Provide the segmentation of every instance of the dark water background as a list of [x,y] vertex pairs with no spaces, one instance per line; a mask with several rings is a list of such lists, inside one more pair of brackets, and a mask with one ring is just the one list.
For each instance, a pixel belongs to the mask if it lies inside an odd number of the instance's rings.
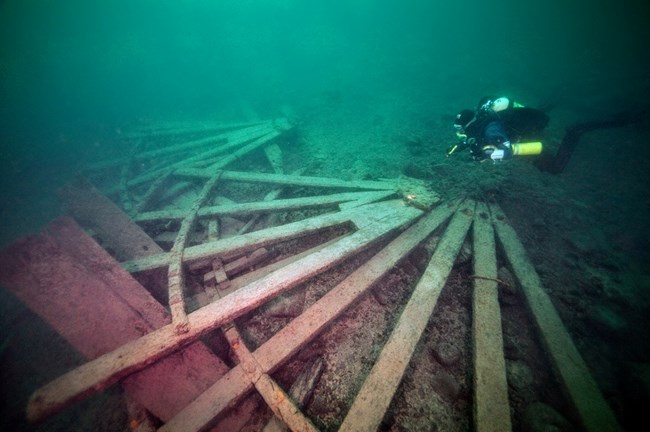
[[[54,193],[86,161],[114,152],[115,137],[123,128],[165,120],[215,119],[236,120],[242,104],[251,106],[264,118],[279,115],[281,106],[291,104],[297,117],[318,115],[311,100],[330,97],[356,108],[356,102],[387,94],[422,108],[418,115],[446,121],[461,108],[470,107],[484,94],[505,94],[533,104],[552,102],[557,108],[550,114],[558,129],[575,121],[604,118],[625,110],[640,110],[650,103],[649,13],[646,0],[508,0],[443,2],[418,0],[274,0],[174,1],[0,0],[0,239],[2,244],[45,223],[59,212]],[[600,136],[600,146],[580,154],[583,165],[565,176],[574,191],[596,194],[606,190],[598,204],[608,216],[609,225],[630,227],[620,241],[640,260],[648,258],[648,167],[650,142],[637,139],[648,135],[646,124],[626,133],[624,141],[614,130]],[[437,128],[425,133],[441,134]]]
[[648,6],[644,0],[605,1],[561,0],[438,2],[428,1],[297,1],[82,1],[3,0],[0,4],[0,122],[5,177],[26,166],[63,162],[72,156],[70,152],[88,152],[93,140],[131,122],[148,119],[205,116],[225,110],[241,99],[272,112],[281,103],[298,103],[322,91],[355,96],[385,92],[417,93],[433,107],[466,106],[485,93],[504,93],[535,101],[562,94],[564,103],[587,116],[614,111],[648,97]]
[[[280,105],[291,104],[299,117],[306,115],[314,98],[328,97],[350,103],[388,93],[420,105],[422,117],[450,116],[486,94],[506,94],[529,104],[556,103],[555,125],[597,118],[648,104],[650,89],[648,13],[645,0],[589,0],[475,1],[464,2],[340,0],[326,1],[162,1],[4,0],[0,2],[0,155],[3,165],[0,181],[3,197],[0,216],[7,221],[2,243],[52,216],[52,188],[85,161],[111,151],[116,133],[127,126],[162,120],[209,118],[228,120],[243,101],[265,117],[278,115]],[[22,207],[37,222],[16,214]],[[628,157],[639,157],[634,148]]]

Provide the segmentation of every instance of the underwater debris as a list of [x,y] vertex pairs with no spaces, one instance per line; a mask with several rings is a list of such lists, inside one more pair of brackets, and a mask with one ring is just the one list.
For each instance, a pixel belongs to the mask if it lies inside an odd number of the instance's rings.
[[[498,206],[473,201],[443,202],[427,183],[407,178],[361,182],[283,173],[280,154],[283,132],[272,128],[258,135],[269,123],[219,129],[225,136],[181,146],[155,154],[174,155],[167,163],[125,170],[118,163],[101,166],[122,172],[121,191],[113,184],[104,184],[103,192],[129,202],[130,216],[88,184],[64,189],[65,200],[78,222],[93,233],[104,249],[70,218],[57,219],[41,234],[19,241],[1,254],[0,280],[90,360],[36,391],[27,409],[32,420],[39,421],[119,380],[128,395],[161,421],[161,431],[199,431],[241,415],[233,410],[248,394],[258,393],[277,418],[299,430],[376,428],[386,419],[422,337],[439,302],[439,297],[470,230],[474,257],[472,359],[476,431],[512,429],[498,295],[496,237],[500,242],[526,299],[549,356],[586,430],[618,429],[617,421],[559,318],[511,225]],[[326,350],[325,345],[311,348],[324,331],[344,319],[371,289],[432,235],[442,235],[425,269],[412,279],[417,282],[383,344],[377,346],[365,372],[352,380],[343,376],[334,384],[325,380],[324,359],[311,373],[307,392],[334,392],[335,385],[345,385],[345,409],[337,423],[327,423],[282,386],[274,374],[293,361],[303,368],[309,363],[298,354],[305,349]],[[366,253],[368,257],[349,273],[341,276],[320,296],[302,295],[301,307],[282,314],[269,313],[270,319],[293,318],[266,338],[253,343],[246,337],[246,318],[282,295],[309,288],[310,281]],[[255,150],[275,143],[269,162],[274,173],[225,169]],[[450,371],[435,376],[448,403],[462,394],[462,382]],[[239,154],[237,158],[207,150],[200,157],[178,155],[215,141]],[[162,229],[175,235],[164,247],[151,240]],[[144,282],[161,274],[165,286],[155,287]],[[165,195],[166,189],[182,184],[183,195]],[[238,220],[237,229],[224,230],[226,217]],[[162,387],[152,384],[163,375],[173,382]],[[301,247],[295,253],[282,246],[291,240]],[[221,344],[208,344],[207,336],[221,339]],[[86,323],[81,334],[76,331],[80,319]],[[149,160],[135,153],[128,160]],[[463,363],[449,360],[448,369]],[[167,136],[162,129],[152,136]],[[283,220],[277,214],[292,214]],[[140,152],[153,151],[142,145]]]

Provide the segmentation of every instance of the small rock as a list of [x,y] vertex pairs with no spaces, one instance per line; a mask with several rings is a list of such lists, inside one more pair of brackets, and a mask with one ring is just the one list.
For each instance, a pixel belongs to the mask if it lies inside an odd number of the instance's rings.
[[394,289],[400,282],[399,277],[395,274],[391,272],[386,278],[371,291],[374,297],[379,304],[383,306],[399,303],[401,296],[399,290]]
[[450,342],[440,342],[435,348],[431,350],[433,357],[442,365],[446,367],[452,366],[458,362],[460,358],[461,354],[460,350],[457,346]]
[[461,391],[461,387],[460,385],[453,375],[445,371],[441,371],[433,377],[432,383],[434,390],[444,399],[449,402],[454,402],[459,396]]

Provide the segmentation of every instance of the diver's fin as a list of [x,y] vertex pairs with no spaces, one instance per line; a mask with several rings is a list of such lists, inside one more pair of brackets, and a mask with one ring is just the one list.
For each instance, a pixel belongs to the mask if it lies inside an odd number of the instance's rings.
[[583,134],[595,130],[621,127],[642,121],[646,118],[646,114],[650,111],[650,107],[646,107],[638,110],[621,112],[606,120],[577,123],[567,127],[565,134],[555,156],[551,159],[548,155],[539,160],[537,165],[540,170],[549,172],[553,174],[559,174],[563,172],[567,165],[577,145]]

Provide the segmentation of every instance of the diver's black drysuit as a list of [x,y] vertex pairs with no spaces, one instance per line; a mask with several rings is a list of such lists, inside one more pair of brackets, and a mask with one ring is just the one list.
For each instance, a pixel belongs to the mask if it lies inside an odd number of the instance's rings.
[[[469,148],[475,161],[488,159],[497,160],[512,158],[513,154],[513,144],[540,140],[542,132],[549,122],[549,117],[544,111],[526,107],[503,98],[483,97],[479,103],[476,111],[464,110],[457,115],[454,123],[460,142],[446,154],[450,155],[458,150]],[[567,127],[565,135],[554,156],[544,149],[534,163],[540,170],[556,174],[563,172],[571,157],[582,135],[587,132],[598,129],[620,127],[637,122],[649,111],[646,109],[633,115],[622,113],[608,120],[583,122]],[[501,98],[509,102],[507,108],[496,111],[492,109],[493,103]]]

